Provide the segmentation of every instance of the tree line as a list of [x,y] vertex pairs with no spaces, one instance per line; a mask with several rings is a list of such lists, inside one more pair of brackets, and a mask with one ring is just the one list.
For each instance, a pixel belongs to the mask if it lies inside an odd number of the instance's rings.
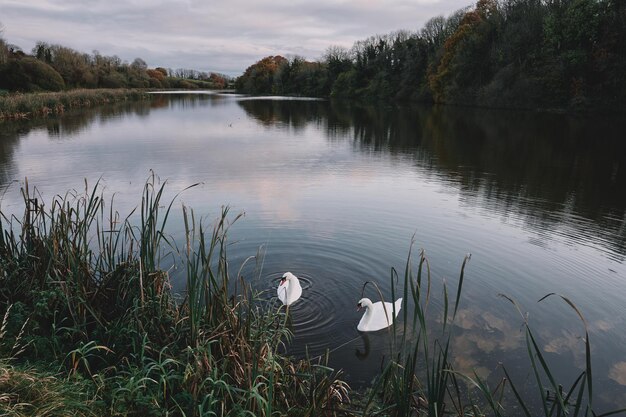
[[626,3],[622,0],[479,0],[475,6],[461,9],[447,17],[439,16],[431,19],[418,32],[400,31],[385,35],[378,35],[356,42],[351,49],[330,46],[319,61],[310,62],[300,57],[269,56],[250,66],[236,81],[236,88],[243,93],[407,100],[441,103],[503,107],[589,109],[626,109]]
[[231,78],[223,74],[202,72],[188,69],[172,69],[160,67],[150,69],[142,58],[137,58],[130,63],[124,61],[117,56],[105,56],[96,51],[89,55],[61,45],[38,42],[29,55],[16,46],[8,43],[0,36],[0,89],[11,91],[29,92],[44,91],[59,91],[67,89],[80,88],[178,88],[186,89],[207,88],[226,88]]

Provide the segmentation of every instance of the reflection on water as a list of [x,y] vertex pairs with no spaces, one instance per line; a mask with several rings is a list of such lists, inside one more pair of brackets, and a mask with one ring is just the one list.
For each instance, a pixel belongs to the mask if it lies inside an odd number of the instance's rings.
[[370,353],[370,343],[369,338],[367,333],[361,331],[360,335],[363,343],[363,348],[362,352],[358,347],[355,351],[355,356],[360,360],[366,360],[368,357]]
[[626,120],[595,117],[583,119],[565,115],[449,107],[362,107],[343,102],[299,102],[247,100],[238,102],[250,115],[264,124],[281,124],[292,127],[296,132],[310,123],[324,124],[329,140],[350,140],[360,152],[388,152],[398,158],[411,161],[424,175],[455,184],[467,206],[480,206],[505,218],[514,213],[538,234],[536,245],[556,234],[577,241],[583,240],[622,261],[626,252],[626,192],[626,143],[623,139]]
[[[504,293],[520,301],[547,359],[557,366],[558,379],[571,382],[584,367],[584,328],[570,308],[555,300],[534,303],[553,290],[571,298],[585,314],[589,327],[597,388],[602,404],[613,404],[626,397],[626,336],[619,331],[626,326],[626,266],[626,145],[622,138],[626,121],[597,116],[589,117],[448,107],[392,106],[362,106],[353,103],[208,94],[161,94],[149,102],[116,104],[41,120],[0,123],[0,185],[8,189],[1,202],[3,209],[19,210],[19,187],[12,184],[27,177],[47,198],[101,178],[108,193],[116,193],[117,208],[123,216],[138,203],[141,187],[151,169],[168,181],[171,196],[190,184],[201,183],[178,199],[210,219],[223,203],[247,214],[232,230],[233,248],[229,251],[235,269],[262,245],[265,252],[261,272],[242,271],[270,302],[276,293],[276,279],[289,269],[307,284],[301,298],[289,312],[294,337],[289,353],[314,356],[332,350],[330,365],[343,368],[353,387],[367,384],[378,372],[391,344],[387,331],[361,335],[355,328],[361,315],[354,308],[364,281],[375,280],[386,297],[390,297],[389,267],[403,268],[412,234],[429,258],[433,274],[432,311],[442,311],[442,281],[454,288],[464,254],[472,252],[453,338],[454,366],[462,372],[475,372],[496,384],[502,374],[498,366],[502,360],[522,390],[534,391],[519,314],[496,294]],[[180,238],[182,223],[178,213],[172,213],[172,234]],[[182,290],[181,272],[171,270],[174,289]]]

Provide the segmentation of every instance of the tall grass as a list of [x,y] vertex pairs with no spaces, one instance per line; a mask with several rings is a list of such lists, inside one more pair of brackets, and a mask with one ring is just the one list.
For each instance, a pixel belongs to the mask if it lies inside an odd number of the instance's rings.
[[[226,253],[228,229],[237,216],[231,220],[227,208],[207,233],[203,221],[197,221],[192,211],[185,208],[186,244],[180,249],[165,232],[173,201],[163,206],[163,185],[158,186],[154,177],[147,182],[139,208],[123,218],[111,207],[106,207],[98,186],[56,197],[47,206],[26,181],[22,190],[26,210],[22,218],[2,216],[0,222],[0,304],[7,317],[0,348],[8,354],[17,339],[22,340],[23,350],[10,361],[18,365],[24,361],[48,363],[46,370],[62,380],[85,379],[110,415],[218,415],[333,414],[347,399],[347,386],[323,363],[291,360],[278,354],[278,346],[289,338],[284,312],[262,307],[256,292],[243,280],[234,293]],[[177,300],[171,292],[164,254],[169,254],[167,267],[181,267],[187,272],[187,291],[183,300]],[[28,399],[16,398],[9,403],[27,403]]]
[[145,99],[150,99],[150,95],[143,90],[123,89],[98,89],[94,90],[84,89],[77,89],[63,92],[19,93],[0,95],[0,120],[11,119],[28,119],[36,117],[61,114],[71,109],[86,107],[109,103],[132,100]]

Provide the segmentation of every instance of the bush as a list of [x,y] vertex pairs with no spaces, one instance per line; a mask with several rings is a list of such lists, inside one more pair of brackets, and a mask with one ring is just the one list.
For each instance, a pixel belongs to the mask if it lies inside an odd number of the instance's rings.
[[38,91],[59,91],[65,88],[65,84],[60,74],[49,65],[44,62],[34,58],[13,59],[9,61],[0,73],[0,87],[8,90],[29,92]]
[[112,73],[102,76],[99,83],[101,88],[123,88],[128,86],[128,83],[125,77],[121,74],[117,72],[112,72]]

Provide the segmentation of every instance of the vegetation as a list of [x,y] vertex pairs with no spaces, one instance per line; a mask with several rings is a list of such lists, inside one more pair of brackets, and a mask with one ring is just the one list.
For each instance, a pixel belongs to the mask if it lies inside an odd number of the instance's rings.
[[351,97],[367,99],[389,99],[487,106],[529,108],[609,109],[624,110],[626,99],[626,4],[617,0],[479,0],[473,9],[462,9],[445,18],[441,15],[432,19],[417,33],[401,31],[356,42],[351,50],[331,46],[319,62],[308,62],[301,58],[268,57],[249,67],[236,82],[237,89],[245,93],[318,96]]
[[94,90],[79,89],[65,92],[47,92],[24,94],[20,93],[0,96],[0,120],[11,119],[25,119],[34,116],[45,116],[51,114],[61,114],[70,109],[88,107],[96,105],[129,100],[148,99],[150,98],[149,94],[137,89],[100,89]]
[[[352,391],[323,360],[300,360],[280,354],[281,346],[289,341],[288,310],[266,301],[241,276],[241,267],[233,278],[226,252],[228,231],[234,221],[226,208],[209,231],[190,209],[183,207],[185,238],[180,247],[164,232],[173,205],[161,202],[164,189],[152,179],[146,184],[140,206],[125,218],[106,205],[97,187],[56,197],[46,206],[26,182],[22,189],[25,206],[24,217],[0,215],[0,349],[4,360],[0,361],[0,409],[3,415],[116,415],[185,415],[189,416],[270,415],[396,415],[507,415],[507,403],[529,416],[531,406],[503,368],[506,381],[491,389],[478,375],[463,376],[452,369],[450,343],[461,298],[466,258],[452,298],[444,287],[442,310],[429,309],[431,278],[427,259],[420,253],[415,273],[409,256],[401,286],[392,285],[392,298],[404,296],[400,319],[390,330],[391,355],[382,373],[365,395]],[[586,367],[564,392],[553,375],[529,326],[525,323],[529,357],[540,392],[540,415],[592,415],[592,375],[589,337],[585,335]],[[179,267],[186,276],[186,293],[178,297],[170,291],[168,270]],[[440,330],[431,326],[431,312],[439,313]],[[463,380],[478,388],[468,393]],[[392,269],[392,283],[398,278]]]
[[149,69],[145,61],[137,57],[132,63],[124,62],[117,56],[105,56],[96,51],[91,54],[82,53],[73,49],[40,41],[34,47],[31,55],[24,53],[18,46],[8,44],[0,35],[0,90],[23,92],[56,91],[81,88],[91,89],[100,88],[154,88],[195,89],[226,88],[231,78],[222,74],[201,72],[193,70],[181,69],[173,70],[160,67]]
[[[236,294],[230,293],[231,281],[226,255],[226,238],[230,225],[226,208],[211,231],[206,234],[201,220],[197,223],[192,211],[184,209],[187,242],[181,250],[175,249],[180,265],[187,273],[187,291],[184,298],[176,299],[170,291],[168,272],[159,268],[163,246],[168,241],[164,229],[171,207],[160,208],[163,189],[149,181],[136,216],[140,218],[140,226],[131,225],[130,216],[123,220],[111,207],[107,211],[96,187],[80,196],[72,193],[53,199],[47,212],[26,184],[23,189],[26,206],[24,219],[2,217],[2,234],[0,238],[0,304],[4,313],[1,345],[3,357],[12,357],[16,365],[1,362],[0,384],[6,391],[0,398],[2,410],[31,415],[54,415],[55,405],[40,409],[38,398],[49,398],[51,402],[75,401],[66,395],[82,383],[81,396],[93,405],[85,415],[240,415],[246,410],[255,415],[293,412],[315,416],[319,407],[332,408],[334,404],[347,401],[347,388],[331,370],[318,363],[290,360],[276,353],[288,334],[285,311],[261,308],[256,295],[243,281]],[[35,379],[55,371],[50,384],[24,384],[22,380]],[[23,360],[38,364],[42,371],[33,371]]]
[[43,62],[33,58],[26,57],[18,60],[9,60],[0,73],[0,77],[2,80],[3,87],[12,86],[17,90],[28,91],[58,91],[63,89],[65,85],[63,80],[59,74],[49,65]]
[[229,81],[229,77],[215,73],[206,73],[183,69],[173,70],[160,67],[151,70],[140,57],[128,64],[116,56],[104,56],[96,51],[91,55],[79,52],[66,47],[39,42],[34,47],[30,56],[24,53],[19,47],[9,44],[0,36],[0,120],[13,119],[22,119],[53,114],[60,114],[70,109],[128,100],[144,99],[150,97],[140,89],[160,89],[164,88],[194,90],[199,89],[227,88]]

